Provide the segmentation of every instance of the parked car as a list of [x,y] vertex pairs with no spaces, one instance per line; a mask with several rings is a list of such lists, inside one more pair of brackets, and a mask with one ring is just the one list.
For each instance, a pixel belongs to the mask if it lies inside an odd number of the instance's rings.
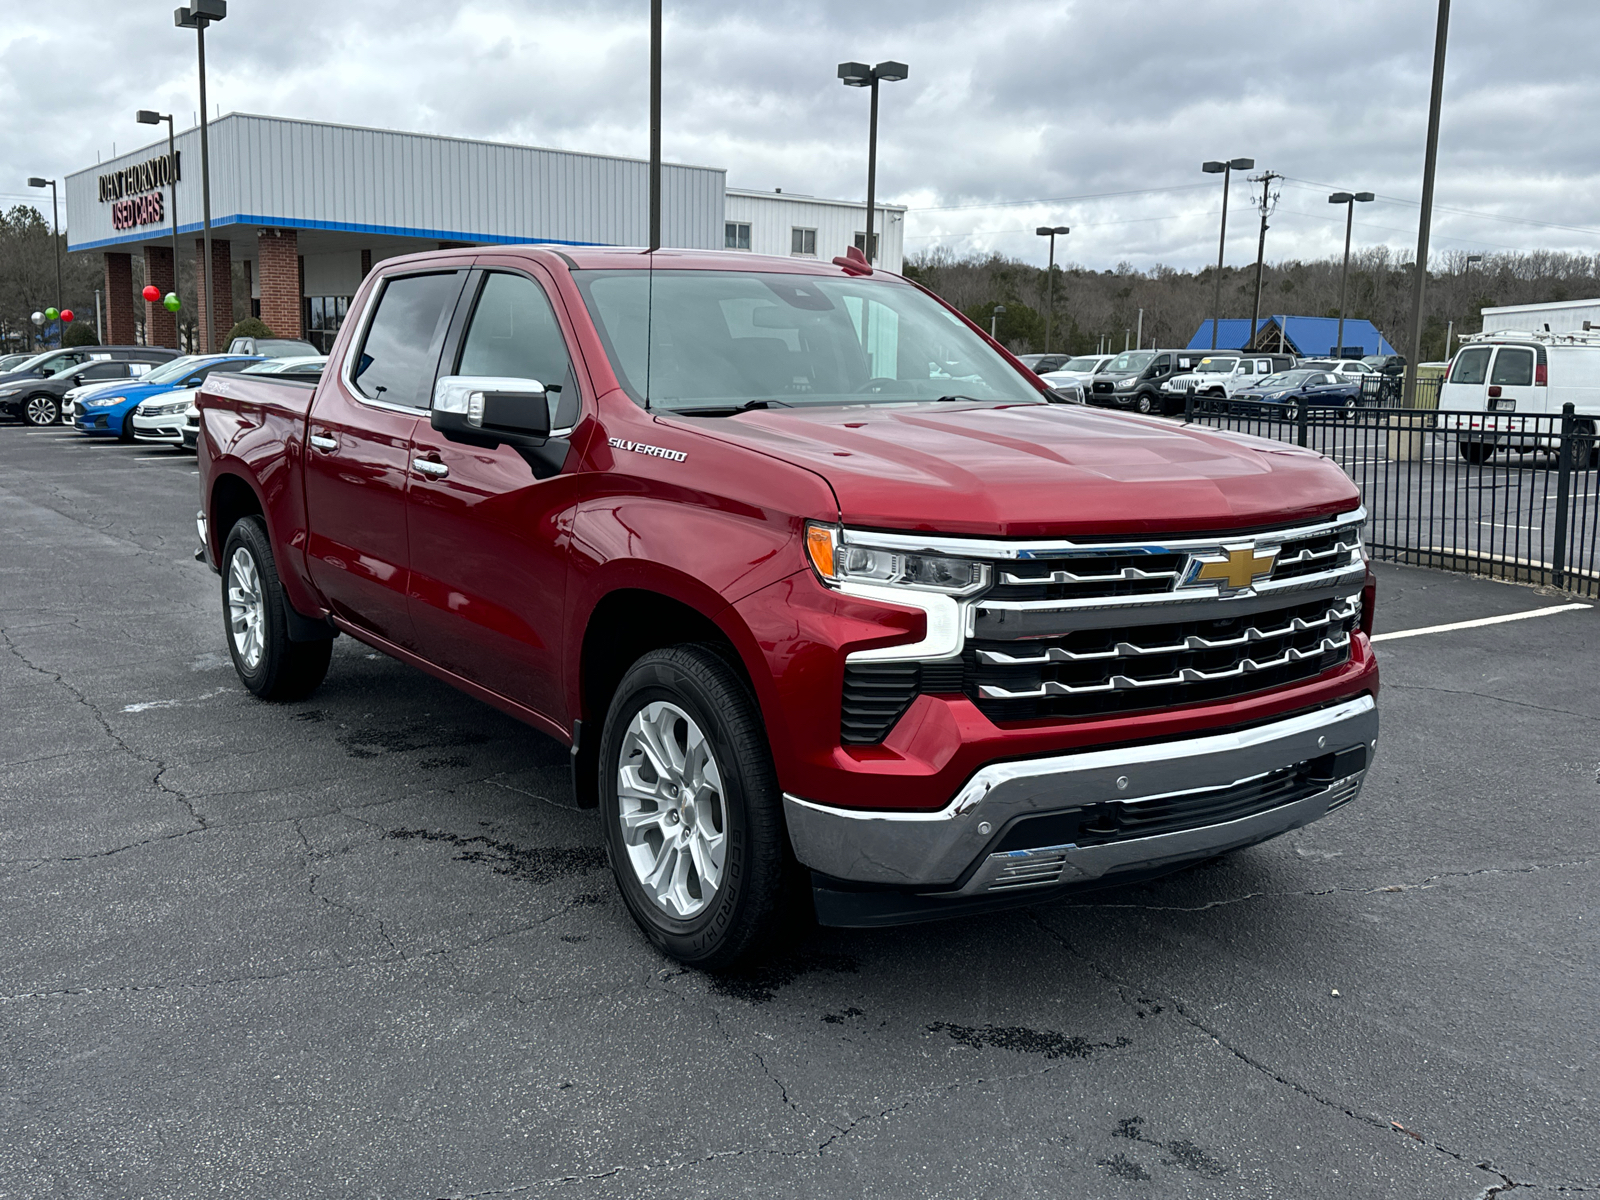
[[1356,409],[1363,401],[1363,388],[1360,379],[1345,379],[1331,372],[1301,366],[1291,371],[1279,373],[1259,382],[1256,387],[1236,393],[1234,399],[1240,402],[1283,405],[1292,416],[1299,406]]
[[[155,396],[141,402],[134,410],[130,418],[134,441],[165,444],[192,448],[193,442],[185,437],[188,412],[199,414],[194,402],[198,389],[188,388]],[[297,358],[271,358],[254,361],[239,371],[240,375],[266,375],[291,376],[310,381],[318,379],[327,359],[322,356]]]
[[192,403],[184,412],[184,422],[181,435],[181,443],[184,449],[195,452],[197,446],[200,422],[200,410],[196,404]]
[[309,342],[301,339],[240,337],[231,340],[227,353],[231,354],[281,358],[318,357],[322,353]]
[[364,280],[315,387],[287,376],[211,375],[198,395],[202,557],[221,575],[222,635],[243,686],[266,700],[306,697],[326,675],[333,635],[347,634],[496,706],[570,746],[575,803],[595,807],[622,901],[653,945],[687,963],[724,966],[773,938],[790,904],[806,904],[824,925],[873,926],[962,914],[1151,875],[1303,826],[1356,797],[1377,743],[1377,666],[1368,640],[1375,587],[1362,551],[1360,494],[1336,463],[1297,447],[1043,403],[1043,381],[1004,358],[957,309],[856,257],[842,263],[690,250],[656,258],[614,248],[516,245],[388,258]]
[[1184,350],[1136,350],[1117,354],[1093,379],[1087,401],[1094,405],[1135,410],[1142,413],[1168,413],[1182,410],[1182,397],[1162,392],[1162,386],[1174,376],[1192,370],[1204,356],[1204,352]]
[[8,373],[25,362],[34,355],[27,353],[13,353],[0,356],[0,377]]
[[170,352],[156,351],[146,356],[91,360],[66,366],[50,377],[23,384],[13,384],[0,387],[0,411],[10,416],[20,416],[28,425],[39,426],[54,425],[61,419],[65,398],[69,392],[141,377],[170,358]]
[[1018,356],[1020,361],[1035,373],[1042,376],[1047,373],[1063,369],[1072,356],[1068,354],[1056,353],[1048,354],[1030,354]]
[[1455,431],[1459,456],[1472,463],[1486,462],[1502,449],[1556,453],[1561,445],[1550,420],[1527,422],[1526,417],[1558,418],[1567,402],[1574,404],[1575,464],[1585,467],[1597,465],[1597,430],[1600,426],[1600,340],[1591,341],[1584,334],[1507,333],[1473,335],[1456,354],[1440,390],[1440,429]]
[[195,388],[213,372],[232,373],[260,360],[259,356],[212,355],[208,356],[185,356],[163,364],[126,387],[115,386],[99,389],[75,401],[74,427],[89,436],[116,436],[125,441],[133,441],[134,432],[130,417],[133,410],[143,401],[170,391]]
[[[43,383],[94,362],[130,362],[157,364],[169,361],[177,356],[174,351],[158,347],[132,346],[92,346],[48,351],[30,357],[10,372],[0,376],[0,411],[15,416],[27,416],[25,409],[28,397],[37,393],[51,397],[58,414],[63,392],[52,387],[39,388]],[[47,404],[34,406],[42,413]]]
[[1191,386],[1198,396],[1229,398],[1240,391],[1253,388],[1270,375],[1293,367],[1296,360],[1288,355],[1235,352],[1219,352],[1203,357],[1192,371],[1175,375],[1162,385],[1162,390],[1181,404]]
[[1057,370],[1041,374],[1042,378],[1051,389],[1056,399],[1080,403],[1085,401],[1093,376],[1115,357],[1108,353],[1072,357]]
[[1362,360],[1340,359],[1324,359],[1309,358],[1299,360],[1297,366],[1304,368],[1314,368],[1338,375],[1343,379],[1360,379],[1380,375],[1379,371]]

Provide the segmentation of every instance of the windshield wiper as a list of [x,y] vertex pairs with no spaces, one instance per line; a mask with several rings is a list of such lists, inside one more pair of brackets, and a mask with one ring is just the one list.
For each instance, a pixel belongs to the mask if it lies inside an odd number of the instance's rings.
[[794,406],[786,402],[775,399],[755,399],[736,405],[722,405],[666,410],[676,415],[734,415],[748,411],[772,408],[789,408]]
[[969,396],[957,394],[951,394],[938,397],[932,402],[943,402],[964,401],[978,403],[984,402],[977,398]]

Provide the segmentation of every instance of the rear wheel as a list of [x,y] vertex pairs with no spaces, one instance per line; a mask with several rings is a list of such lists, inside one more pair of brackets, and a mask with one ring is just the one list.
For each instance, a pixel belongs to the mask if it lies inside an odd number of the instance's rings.
[[289,639],[285,601],[264,522],[256,515],[239,520],[228,533],[222,556],[222,596],[225,630],[230,654],[241,681],[253,693],[265,700],[288,701],[303,699],[320,686],[331,660],[332,639],[298,642]]
[[1600,465],[1600,447],[1596,443],[1595,427],[1592,421],[1580,420],[1574,424],[1574,436],[1570,458],[1573,468],[1581,470]]
[[23,406],[23,416],[26,423],[31,426],[46,426],[56,424],[60,417],[59,403],[54,397],[44,394],[29,396]]
[[1496,452],[1497,447],[1489,443],[1463,441],[1458,443],[1458,453],[1461,458],[1473,465],[1481,465],[1491,460]]
[[785,841],[779,789],[759,711],[746,683],[711,646],[685,645],[648,653],[629,669],[614,695],[604,726],[600,756],[600,803],[609,858],[625,903],[646,937],[663,952],[684,963],[707,969],[727,968],[764,942],[780,921],[785,878]]

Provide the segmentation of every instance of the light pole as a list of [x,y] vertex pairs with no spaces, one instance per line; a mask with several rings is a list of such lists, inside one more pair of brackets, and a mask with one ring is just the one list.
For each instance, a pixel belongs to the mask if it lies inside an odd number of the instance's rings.
[[1055,236],[1060,235],[1066,236],[1071,232],[1067,226],[1045,227],[1036,227],[1036,235],[1049,237],[1049,256],[1047,294],[1046,333],[1044,351],[1048,354],[1051,348],[1051,340],[1053,309],[1053,296]]
[[[1470,272],[1472,264],[1483,262],[1483,255],[1468,254],[1465,260],[1463,272],[1463,284],[1466,291],[1469,309],[1471,304],[1470,285]],[[1452,357],[1452,346],[1447,342],[1447,348],[1446,359]]]
[[178,222],[176,203],[176,186],[178,170],[175,146],[174,117],[170,114],[161,114],[152,110],[137,110],[136,117],[138,123],[154,125],[164,121],[168,124],[169,153],[168,158],[168,177],[171,213],[172,245],[173,294],[178,294],[179,267]]
[[991,314],[991,339],[997,341],[997,322],[1000,315],[1004,314],[1006,310],[1003,305],[995,305]]
[[[57,180],[32,177],[28,180],[29,186],[37,188],[49,187],[52,193],[52,219],[54,232],[53,241],[57,280],[57,294],[55,306],[59,312],[63,307],[62,280],[60,257],[59,226],[57,200]],[[59,324],[58,319],[58,334],[65,334]]]
[[208,135],[204,33],[210,23],[226,18],[226,0],[193,0],[189,6],[176,9],[174,14],[175,26],[196,29],[198,51],[199,117],[201,140],[201,173],[203,220],[203,263],[204,279],[201,291],[205,311],[201,337],[202,353],[212,353],[212,329],[215,323],[212,271],[212,256],[209,184]]
[[1344,358],[1343,334],[1345,319],[1346,287],[1353,221],[1353,207],[1355,202],[1371,202],[1376,198],[1372,192],[1336,192],[1329,195],[1329,203],[1347,205],[1347,224],[1341,280],[1337,339],[1333,357]]
[[866,226],[863,254],[869,264],[876,259],[874,237],[876,144],[877,138],[879,81],[901,81],[907,78],[909,70],[905,64],[893,61],[885,61],[869,68],[866,64],[854,62],[840,63],[837,69],[838,78],[848,87],[871,87]]
[[1222,173],[1224,177],[1224,190],[1216,281],[1214,298],[1211,349],[1216,351],[1217,343],[1226,232],[1228,197],[1232,170],[1249,170],[1254,168],[1256,162],[1249,158],[1236,158],[1228,161],[1207,161],[1201,166],[1204,173]]
[[1414,405],[1417,370],[1421,355],[1429,242],[1447,41],[1450,0],[1439,0],[1423,178],[1423,184],[1413,291],[1411,343],[1404,376],[1404,404]]

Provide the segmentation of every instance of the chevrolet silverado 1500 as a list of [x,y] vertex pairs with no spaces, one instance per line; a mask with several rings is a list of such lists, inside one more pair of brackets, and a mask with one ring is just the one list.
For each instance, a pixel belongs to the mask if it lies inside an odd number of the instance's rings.
[[824,924],[859,926],[929,919],[1148,876],[1314,822],[1357,796],[1377,742],[1377,669],[1369,642],[1373,598],[1358,491],[1335,464],[1303,448],[1049,402],[1037,377],[932,293],[850,255],[832,264],[738,254],[510,246],[431,253],[385,261],[361,285],[320,382],[213,374],[199,395],[203,554],[221,577],[226,641],[243,684],[266,700],[306,697],[329,669],[331,639],[341,632],[441,678],[569,746],[577,803],[598,806],[618,887],[639,927],[669,955],[713,968],[752,949],[799,894]]

